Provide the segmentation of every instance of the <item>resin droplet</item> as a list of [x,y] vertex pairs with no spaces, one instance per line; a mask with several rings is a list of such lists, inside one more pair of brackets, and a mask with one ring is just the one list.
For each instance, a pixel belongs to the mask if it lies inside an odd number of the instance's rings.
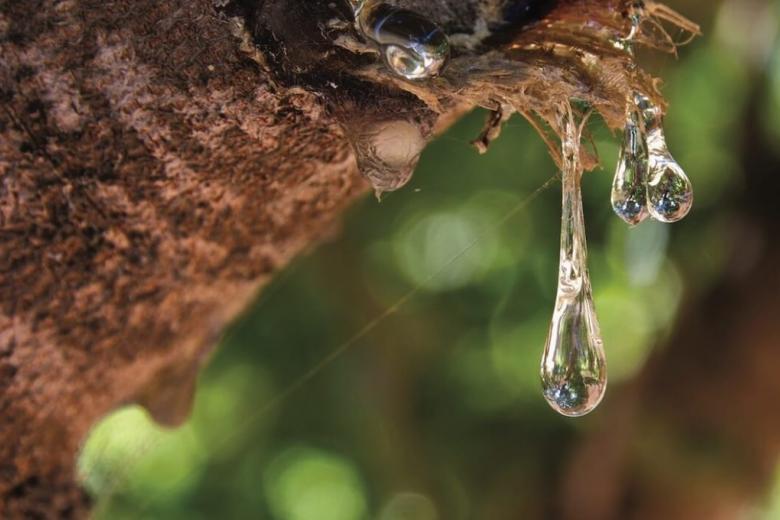
[[648,157],[647,192],[647,207],[652,217],[658,221],[670,223],[679,221],[689,213],[693,203],[693,192],[691,183],[681,167],[668,151],[663,128],[663,119],[660,109],[651,103],[647,97],[638,94],[636,102],[643,115],[646,134]]
[[396,120],[370,124],[359,128],[350,136],[356,155],[359,170],[371,183],[378,198],[385,192],[395,191],[409,182],[426,142],[417,125],[405,120]]
[[606,362],[587,269],[587,252],[580,186],[582,170],[579,158],[580,136],[570,115],[561,118],[564,131],[562,186],[563,198],[561,244],[558,289],[554,311],[541,364],[541,378],[545,398],[553,409],[566,416],[575,417],[584,415],[594,410],[603,397],[607,385]]
[[630,225],[637,225],[648,217],[646,178],[648,163],[646,144],[640,129],[636,113],[632,110],[628,117],[624,135],[624,140],[621,148],[611,194],[611,201],[613,209],[618,216]]
[[440,27],[426,18],[412,11],[402,9],[380,2],[365,1],[356,5],[352,1],[358,27],[367,38],[378,45],[388,67],[396,74],[410,80],[425,79],[439,74],[449,59],[450,51],[449,39]]

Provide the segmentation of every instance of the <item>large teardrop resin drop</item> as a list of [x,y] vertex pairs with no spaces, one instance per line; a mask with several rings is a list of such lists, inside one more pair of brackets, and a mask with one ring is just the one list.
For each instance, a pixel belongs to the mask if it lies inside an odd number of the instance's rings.
[[570,116],[562,117],[563,138],[563,161],[562,184],[563,200],[560,260],[558,286],[556,302],[541,364],[541,379],[545,398],[553,409],[566,416],[577,417],[589,413],[599,404],[605,393],[607,382],[606,362],[587,267],[587,252],[580,186],[582,171],[579,155],[580,136]]

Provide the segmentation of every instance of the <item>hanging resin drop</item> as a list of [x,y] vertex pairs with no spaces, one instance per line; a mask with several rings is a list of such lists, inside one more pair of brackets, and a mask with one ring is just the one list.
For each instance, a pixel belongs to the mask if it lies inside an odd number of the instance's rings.
[[396,74],[410,80],[417,80],[433,77],[440,73],[449,59],[450,46],[448,37],[440,27],[426,18],[414,12],[389,5],[385,3],[368,0],[361,2],[350,2],[355,13],[357,25],[365,37],[377,44],[388,68]]
[[677,222],[688,214],[693,204],[693,192],[691,183],[681,167],[669,152],[666,142],[663,127],[663,117],[660,109],[651,102],[645,95],[637,94],[636,103],[642,112],[645,127],[648,156],[647,191],[647,207],[651,216],[656,220],[667,223]]
[[582,171],[579,154],[580,135],[570,114],[560,118],[563,131],[562,214],[562,224],[559,275],[556,302],[541,364],[541,379],[545,398],[553,409],[566,416],[577,417],[591,412],[600,402],[605,392],[607,383],[606,362],[587,269],[587,249],[580,187]]
[[638,122],[638,118],[634,110],[630,110],[627,119],[623,143],[621,148],[611,194],[611,201],[614,212],[623,220],[630,225],[636,225],[648,218],[646,177],[648,166],[648,161],[646,145]]
[[371,184],[378,199],[383,193],[398,190],[409,182],[427,141],[416,124],[405,119],[356,124],[347,129],[356,157],[358,168],[362,174]]

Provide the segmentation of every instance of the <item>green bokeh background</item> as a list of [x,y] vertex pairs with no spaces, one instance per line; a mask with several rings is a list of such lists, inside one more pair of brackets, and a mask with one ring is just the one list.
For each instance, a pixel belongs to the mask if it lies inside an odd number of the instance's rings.
[[[522,119],[512,119],[487,155],[479,156],[467,143],[479,132],[485,113],[474,112],[427,148],[413,180],[405,189],[378,201],[368,196],[349,211],[338,237],[297,261],[265,289],[254,308],[233,326],[200,379],[192,419],[178,430],[161,430],[137,406],[118,410],[97,427],[86,444],[79,463],[80,474],[97,503],[96,518],[262,518],[281,520],[399,520],[544,518],[556,496],[553,490],[572,449],[583,436],[600,427],[605,411],[576,421],[553,414],[540,396],[538,365],[554,300],[558,261],[560,184],[546,182],[557,173],[540,140]],[[734,137],[757,80],[766,82],[762,135],[771,142],[780,139],[780,50],[772,35],[733,36],[744,29],[731,2],[671,2],[705,26],[706,36],[682,49],[680,59],[648,56],[650,67],[665,80],[664,90],[671,106],[666,128],[671,149],[692,179],[696,192],[695,210],[685,221],[671,227],[649,222],[630,230],[610,212],[609,193],[619,139],[595,121],[590,124],[604,167],[585,176],[583,189],[593,287],[609,361],[610,386],[602,408],[606,408],[663,345],[676,323],[680,307],[715,284],[728,266],[723,237],[729,232],[731,204],[745,182],[740,160],[742,141]],[[780,518],[772,493],[753,511],[757,518]],[[769,20],[755,24],[776,27],[776,4]]]

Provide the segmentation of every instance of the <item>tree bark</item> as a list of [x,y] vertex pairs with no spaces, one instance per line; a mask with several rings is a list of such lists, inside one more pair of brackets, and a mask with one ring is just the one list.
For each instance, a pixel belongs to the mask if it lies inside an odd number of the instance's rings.
[[269,75],[244,54],[211,2],[137,1],[133,2],[72,1],[52,2],[6,2],[0,10],[2,46],[0,132],[0,234],[0,504],[0,517],[77,516],[85,506],[72,472],[78,445],[93,422],[121,402],[143,401],[160,420],[175,423],[186,413],[198,366],[221,332],[280,267],[330,231],[339,212],[368,186],[358,175],[345,133],[312,91],[276,86]]
[[[576,95],[593,104],[613,127],[620,123],[626,92],[651,80],[629,66],[605,35],[627,32],[622,0],[549,1],[552,40],[580,45],[604,59],[602,68],[587,66],[554,45],[511,57],[513,75],[480,76],[478,71],[503,66],[490,51],[507,43],[499,12],[493,25],[503,38],[482,41],[476,50],[466,44],[453,60],[451,78],[423,87],[386,77],[373,54],[355,52],[335,43],[333,19],[350,19],[346,4],[321,0],[141,0],[133,2],[93,0],[0,0],[0,419],[0,517],[80,517],[89,505],[74,480],[72,469],[78,447],[92,423],[120,403],[141,402],[161,422],[175,424],[187,416],[198,369],[226,325],[289,260],[332,232],[339,213],[369,186],[358,174],[352,145],[359,149],[361,134],[378,122],[401,120],[415,127],[423,141],[466,106],[478,104],[497,110],[507,107],[544,118],[554,104]],[[409,2],[453,32],[473,33],[477,20],[498,11],[504,0],[445,0],[435,3]],[[520,36],[527,43],[542,37],[546,29],[531,29]],[[488,88],[506,76],[515,83]]]

